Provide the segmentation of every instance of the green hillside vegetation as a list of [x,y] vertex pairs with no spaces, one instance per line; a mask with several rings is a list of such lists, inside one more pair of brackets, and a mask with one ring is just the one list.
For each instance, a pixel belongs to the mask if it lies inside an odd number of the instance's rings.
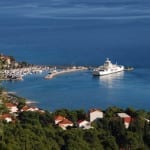
[[[15,121],[8,123],[1,120],[0,125],[0,149],[3,150],[117,150],[122,149],[129,150],[146,150],[150,149],[150,123],[143,118],[150,119],[150,112],[142,110],[135,110],[131,108],[128,108],[125,110],[115,107],[108,107],[104,112],[105,115],[103,119],[99,119],[92,123],[93,129],[85,130],[81,128],[77,128],[77,121],[81,119],[88,119],[87,113],[83,110],[73,110],[61,109],[56,111],[52,113],[47,111],[45,113],[33,112],[20,112],[16,118],[14,115]],[[70,128],[69,126],[67,130],[63,130],[59,127],[54,124],[54,115],[62,115],[74,122],[74,126]],[[116,112],[126,112],[134,118],[129,128],[125,129],[124,125],[121,119],[116,119]],[[2,94],[2,89],[0,89],[1,109],[0,107],[1,113],[8,111],[6,107],[2,104],[8,99]],[[18,100],[23,106],[23,100],[18,98]]]

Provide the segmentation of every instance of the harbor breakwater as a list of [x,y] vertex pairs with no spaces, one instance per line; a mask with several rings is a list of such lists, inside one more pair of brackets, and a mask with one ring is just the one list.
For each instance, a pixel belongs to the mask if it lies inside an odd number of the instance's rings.
[[45,79],[50,79],[54,78],[54,77],[62,74],[74,72],[79,71],[86,70],[89,68],[85,67],[81,66],[82,67],[76,67],[68,68],[57,71],[56,69],[51,72],[46,76],[45,75]]

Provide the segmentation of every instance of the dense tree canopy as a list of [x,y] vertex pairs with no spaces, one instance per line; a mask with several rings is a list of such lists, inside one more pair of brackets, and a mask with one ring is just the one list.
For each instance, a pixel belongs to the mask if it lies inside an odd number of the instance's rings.
[[67,116],[71,116],[69,118],[75,121],[80,118],[77,114],[82,114],[86,113],[80,110],[74,111],[70,114],[69,115],[70,110],[65,110],[60,110],[53,113],[46,112],[43,114],[36,112],[21,112],[18,117],[18,120],[14,123],[9,123],[3,122],[3,138],[0,143],[0,149],[15,150],[45,150],[49,150],[53,149],[55,150],[59,149],[66,150],[77,150],[75,149],[82,150],[116,150],[120,148],[133,149],[150,149],[150,124],[142,119],[138,118],[133,121],[129,129],[125,129],[125,128],[121,120],[112,119],[108,117],[104,119],[98,120],[93,123],[94,129],[85,130],[77,128],[71,128],[65,131],[54,125],[54,114],[59,114],[60,112]]

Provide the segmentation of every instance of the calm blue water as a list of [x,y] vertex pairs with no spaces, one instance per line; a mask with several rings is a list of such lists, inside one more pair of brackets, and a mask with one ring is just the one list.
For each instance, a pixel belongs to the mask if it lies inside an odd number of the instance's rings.
[[29,0],[16,1],[2,0],[0,2],[0,52],[5,54],[12,55],[17,58],[18,62],[24,60],[36,64],[53,64],[62,65],[67,64],[90,65],[99,65],[108,57],[115,62],[117,60],[118,64],[122,64],[135,66],[136,70],[132,72],[126,72],[122,75],[106,77],[107,78],[93,78],[89,72],[83,72],[63,75],[49,81],[47,81],[42,78],[45,75],[33,76],[27,77],[24,81],[15,83],[5,82],[3,85],[11,91],[15,91],[20,95],[38,101],[40,107],[52,110],[63,107],[70,108],[83,108],[87,109],[93,107],[100,107],[104,108],[108,106],[115,105],[123,107],[132,106],[138,108],[150,109],[150,104],[149,100],[150,94],[150,62],[149,58],[150,54],[150,0],[144,0],[89,0],[85,1],[81,0]]

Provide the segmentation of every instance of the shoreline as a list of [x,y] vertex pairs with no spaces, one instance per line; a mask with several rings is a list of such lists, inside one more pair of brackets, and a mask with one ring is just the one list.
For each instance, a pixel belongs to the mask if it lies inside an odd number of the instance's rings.
[[40,103],[34,100],[29,99],[18,95],[17,94],[16,92],[10,92],[6,90],[6,91],[3,92],[3,94],[9,95],[11,97],[19,99],[23,99],[27,105],[37,104]]

